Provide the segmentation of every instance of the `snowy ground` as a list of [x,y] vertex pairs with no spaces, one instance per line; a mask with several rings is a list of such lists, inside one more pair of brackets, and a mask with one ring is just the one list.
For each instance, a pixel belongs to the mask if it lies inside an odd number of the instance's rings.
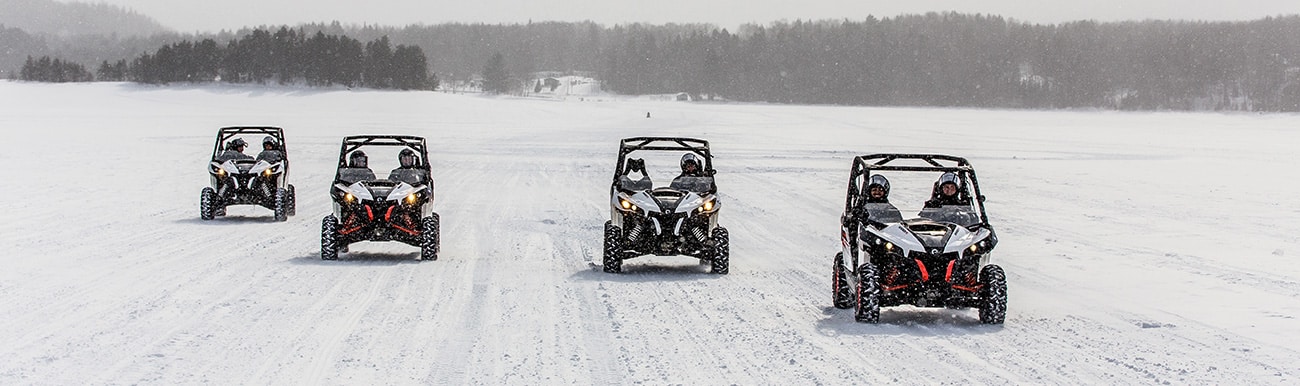
[[[701,104],[627,100],[546,101],[415,92],[325,91],[212,86],[160,88],[123,84],[44,85],[0,81],[0,267],[0,384],[410,384],[854,384],[897,383],[1193,384],[1300,383],[1300,194],[1293,158],[1300,140],[1300,115],[1000,111]],[[980,326],[974,310],[886,309],[879,325],[863,325],[830,305],[830,267],[851,156],[875,152],[942,152],[968,157],[976,166],[1001,243],[992,260],[1007,270],[1011,301],[1005,326]],[[690,257],[649,257],[627,261],[622,276],[599,272],[602,226],[607,216],[607,191],[618,138],[643,135],[692,135],[712,140],[732,243],[731,275],[714,276]],[[365,133],[419,134],[430,139],[444,239],[440,261],[417,262],[417,249],[396,243],[358,245],[336,262],[318,258],[320,219],[330,211],[327,191],[341,136]],[[197,206],[216,127],[253,124],[285,127],[299,199],[297,216],[276,224],[266,209],[233,206],[228,217],[200,222]]]

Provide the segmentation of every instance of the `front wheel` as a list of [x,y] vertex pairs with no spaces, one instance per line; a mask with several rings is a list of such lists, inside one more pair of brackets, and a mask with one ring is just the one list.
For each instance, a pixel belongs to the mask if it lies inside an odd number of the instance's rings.
[[981,291],[979,314],[980,322],[986,324],[1001,324],[1005,321],[1007,297],[1007,289],[1004,272],[998,265],[987,265],[980,271],[979,280],[983,287]]
[[605,222],[603,258],[603,271],[609,273],[621,273],[622,261],[622,233],[620,229],[612,224],[612,220]]
[[214,190],[210,187],[206,187],[201,190],[200,211],[200,216],[201,220],[212,220],[215,215],[216,195]]
[[286,209],[286,214],[289,216],[296,216],[296,194],[295,189],[292,184],[287,185],[288,197],[288,203]]
[[289,195],[288,191],[283,188],[278,188],[275,190],[274,201],[274,220],[277,222],[287,221],[287,215]]
[[337,239],[338,235],[338,222],[336,217],[332,215],[327,215],[322,221],[321,244],[321,256],[322,260],[337,260],[339,251]]
[[843,253],[841,252],[836,254],[833,265],[833,286],[832,291],[834,308],[843,309],[854,308],[854,300],[851,287],[848,282],[848,277],[844,267],[844,261]]
[[719,226],[714,229],[712,233],[712,238],[714,242],[713,257],[711,261],[711,273],[718,274],[729,274],[729,234],[726,228]]
[[440,249],[440,217],[436,212],[429,217],[422,218],[421,247],[421,259],[428,261],[437,260],[437,255]]
[[877,280],[877,276],[876,267],[871,263],[865,263],[858,267],[858,281],[856,300],[855,320],[859,322],[871,323],[874,324],[879,322],[879,315],[880,311],[879,300],[879,284]]

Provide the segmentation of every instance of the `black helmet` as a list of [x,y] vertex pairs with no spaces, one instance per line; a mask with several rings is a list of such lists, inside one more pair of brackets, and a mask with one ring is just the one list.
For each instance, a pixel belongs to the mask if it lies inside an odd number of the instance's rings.
[[405,168],[417,166],[418,158],[415,152],[408,148],[400,151],[399,154],[399,162],[401,166]]
[[264,137],[262,143],[264,147],[266,146],[270,146],[273,148],[278,148],[278,141],[274,138],[276,137],[270,136],[269,135]]
[[700,175],[701,164],[697,157],[692,153],[685,153],[681,159],[680,164],[683,174],[690,175]]
[[358,150],[353,152],[349,155],[348,160],[349,167],[358,168],[368,168],[368,159],[366,155],[363,151]]
[[227,149],[235,149],[241,147],[246,147],[248,143],[241,138],[236,138],[227,143]]
[[887,178],[882,175],[877,174],[873,175],[869,179],[867,189],[869,194],[871,189],[878,186],[882,188],[884,192],[884,197],[888,197],[890,189],[890,184]]

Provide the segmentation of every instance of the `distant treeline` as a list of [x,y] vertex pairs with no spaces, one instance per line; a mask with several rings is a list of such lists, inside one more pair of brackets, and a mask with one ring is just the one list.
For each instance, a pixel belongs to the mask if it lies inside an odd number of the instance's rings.
[[[537,73],[579,71],[599,77],[605,90],[627,94],[687,93],[697,97],[760,102],[817,104],[1058,108],[1168,109],[1280,111],[1300,111],[1300,15],[1241,22],[1154,21],[1105,23],[1085,21],[1054,25],[1029,24],[994,16],[947,13],[933,13],[881,19],[774,23],[766,26],[748,25],[735,32],[706,25],[621,25],[608,27],[588,22],[554,22],[502,25],[469,24],[415,25],[401,28],[310,24],[269,34],[266,28],[239,32],[240,41],[261,41],[246,48],[236,41],[224,49],[252,50],[281,41],[296,41],[297,51],[288,63],[267,59],[239,70],[228,51],[218,74],[226,81],[280,81],[298,79],[317,85],[325,66],[347,62],[335,56],[348,49],[355,60],[356,39],[372,41],[383,39],[431,53],[426,66],[445,82],[486,81],[485,69],[503,67],[518,93],[532,88]],[[338,35],[337,50],[307,50],[308,41],[326,42]],[[361,82],[349,77],[329,77],[331,83],[371,85],[363,68]],[[186,76],[204,78],[212,71],[185,71]],[[348,63],[349,73],[356,74],[356,63]],[[147,58],[168,57],[160,50]],[[284,65],[302,65],[301,69],[285,69]],[[160,75],[146,79],[177,79]]]
[[[398,45],[394,48],[385,36],[363,45],[360,41],[344,36],[326,35],[320,31],[308,39],[292,29],[282,28],[275,33],[258,29],[223,46],[208,38],[195,43],[187,40],[163,46],[153,53],[146,53],[130,61],[123,59],[113,63],[103,60],[96,72],[100,81],[130,81],[154,84],[181,82],[279,83],[284,84],[301,82],[313,86],[345,85],[387,89],[436,89],[438,79],[429,73],[426,56],[418,46]],[[59,82],[92,80],[90,76],[70,77],[67,63],[45,57],[40,60],[28,60],[21,72],[21,80]]]
[[83,65],[45,56],[35,60],[29,56],[20,71],[20,79],[27,80],[61,83],[68,82],[86,82],[93,81],[94,77]]
[[287,27],[273,33],[262,29],[257,29],[237,40],[232,40],[223,47],[210,38],[195,43],[183,41],[162,47],[153,53],[146,53],[128,63],[124,59],[115,63],[102,62],[97,72],[100,80],[124,80],[157,84],[181,82],[279,83],[284,84],[301,82],[314,86],[344,85],[388,89],[435,89],[439,82],[428,70],[427,58],[419,46],[398,45],[394,48],[386,36],[364,44],[347,36],[327,35],[319,31],[309,38]]

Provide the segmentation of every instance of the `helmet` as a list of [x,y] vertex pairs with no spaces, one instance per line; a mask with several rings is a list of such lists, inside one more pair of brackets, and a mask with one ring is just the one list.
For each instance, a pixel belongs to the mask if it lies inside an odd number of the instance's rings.
[[952,172],[945,172],[939,179],[936,184],[936,194],[943,195],[942,191],[942,187],[948,184],[952,184],[954,188],[960,188],[960,182],[957,175]]
[[349,167],[358,168],[368,168],[368,159],[366,155],[363,151],[358,150],[353,152],[349,155],[348,160]]
[[701,167],[700,162],[694,153],[686,153],[681,159],[680,164],[682,172],[687,175],[699,175]]
[[404,168],[415,167],[418,161],[418,158],[415,152],[408,148],[402,150],[399,154],[399,164]]
[[262,143],[264,147],[269,146],[273,149],[278,147],[278,141],[272,136],[267,136],[263,137]]
[[248,143],[241,138],[236,138],[227,143],[227,149],[235,149],[241,147],[246,147]]
[[884,193],[884,197],[888,197],[890,189],[890,184],[887,178],[882,175],[877,174],[871,176],[868,181],[867,190],[869,194],[872,188],[879,187],[883,189]]

